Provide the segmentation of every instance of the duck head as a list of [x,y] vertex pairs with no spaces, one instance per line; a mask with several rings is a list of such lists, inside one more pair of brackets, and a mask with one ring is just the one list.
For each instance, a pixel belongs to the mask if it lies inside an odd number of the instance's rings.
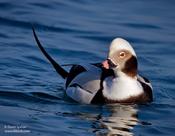
[[136,54],[134,50],[128,41],[125,40],[121,38],[117,38],[113,40],[110,46],[108,55],[107,59],[103,62],[102,63],[102,64],[105,69],[112,69],[114,71],[115,75],[115,76],[119,76],[125,74],[133,78],[135,78],[137,74],[137,58]]

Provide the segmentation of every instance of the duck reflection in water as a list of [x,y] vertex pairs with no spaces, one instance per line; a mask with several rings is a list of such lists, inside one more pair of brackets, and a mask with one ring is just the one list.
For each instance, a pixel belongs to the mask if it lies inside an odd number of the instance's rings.
[[106,109],[111,111],[106,113],[112,113],[109,115],[105,115],[105,113],[98,116],[96,121],[94,123],[93,121],[92,129],[94,133],[98,136],[109,136],[120,135],[129,136],[134,135],[132,132],[132,130],[137,123],[138,123],[137,112],[138,111],[136,107],[137,106],[131,105],[124,105],[115,104],[111,105],[106,105]]

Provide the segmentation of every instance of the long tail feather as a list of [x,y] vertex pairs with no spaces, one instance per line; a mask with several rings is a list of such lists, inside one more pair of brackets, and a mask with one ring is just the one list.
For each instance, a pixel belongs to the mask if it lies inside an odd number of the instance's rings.
[[57,73],[63,77],[61,78],[65,78],[64,79],[68,76],[68,72],[65,70],[53,59],[52,58],[45,50],[41,44],[38,38],[34,29],[34,27],[32,27],[34,37],[36,41],[38,46],[44,55],[50,62],[57,72]]

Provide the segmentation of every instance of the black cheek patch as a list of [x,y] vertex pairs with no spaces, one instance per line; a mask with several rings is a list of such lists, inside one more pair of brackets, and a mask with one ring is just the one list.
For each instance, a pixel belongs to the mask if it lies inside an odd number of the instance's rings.
[[123,69],[122,70],[124,73],[131,77],[135,77],[137,74],[137,64],[138,66],[137,60],[135,56],[133,56],[125,62],[125,65]]

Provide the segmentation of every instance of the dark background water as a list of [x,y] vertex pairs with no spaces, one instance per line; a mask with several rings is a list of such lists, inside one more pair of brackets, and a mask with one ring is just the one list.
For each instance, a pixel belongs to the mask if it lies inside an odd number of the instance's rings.
[[[80,0],[68,0],[64,1],[58,0],[54,0],[37,2],[33,0],[1,0],[0,3],[0,135],[25,135],[29,136],[42,135],[52,136],[61,135],[77,135],[81,136],[98,135],[110,135],[114,134],[129,135],[174,135],[175,130],[175,73],[174,71],[175,65],[175,2],[172,0],[167,1],[163,0],[149,0],[145,1],[135,0],[131,1],[113,0],[98,0],[94,1]],[[64,81],[57,74],[43,56],[36,45],[32,33],[31,24],[34,24],[38,35],[48,52],[58,61],[62,64],[73,63],[82,63],[99,62],[105,59],[111,40],[116,37],[122,37],[128,40],[134,47],[138,57],[140,73],[144,75],[150,79],[153,85],[154,91],[154,102],[147,105],[93,105],[86,105],[73,103],[65,99],[64,94]],[[21,132],[9,132],[7,131],[14,129],[23,131]],[[19,126],[24,127],[18,129]]]

